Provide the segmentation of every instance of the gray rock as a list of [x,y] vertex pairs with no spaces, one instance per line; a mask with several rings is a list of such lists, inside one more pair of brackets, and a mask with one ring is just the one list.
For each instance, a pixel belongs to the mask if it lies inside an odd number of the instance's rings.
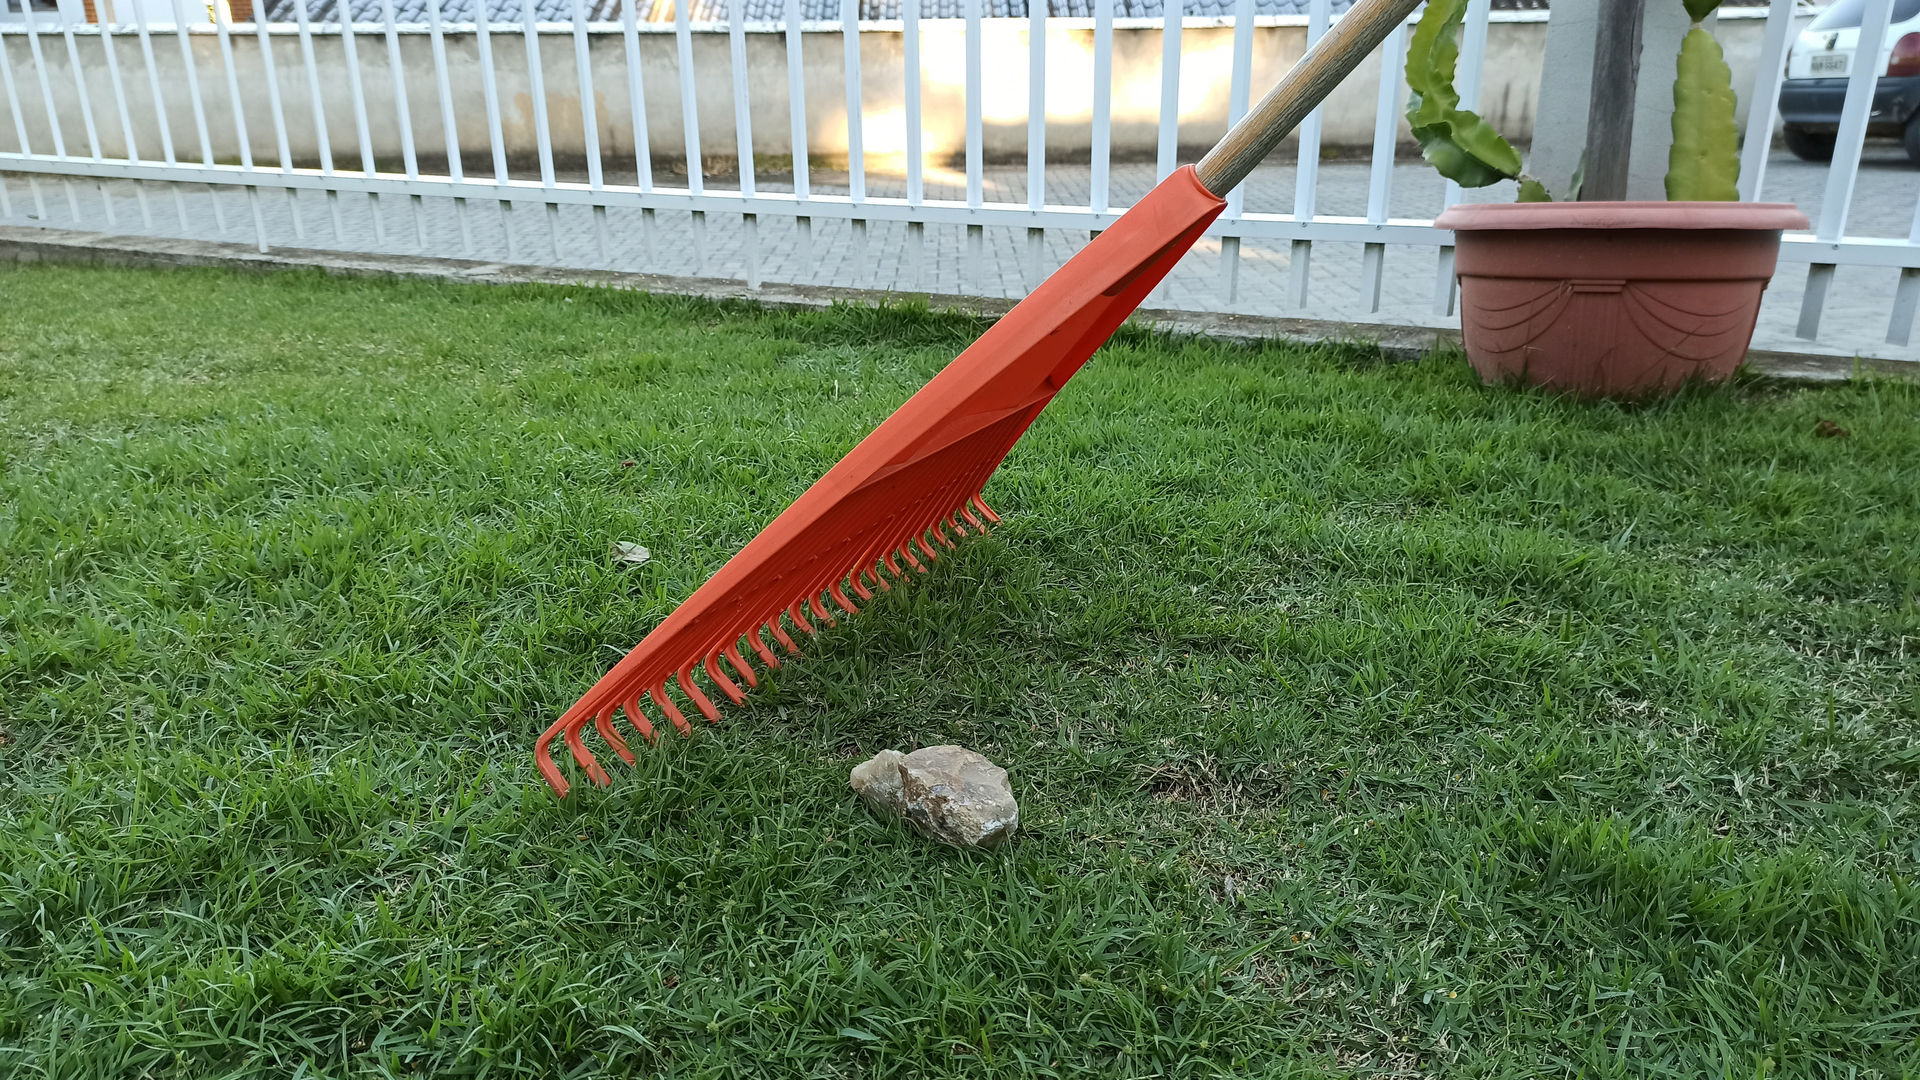
[[969,848],[992,848],[1011,837],[1018,825],[1018,807],[1007,780],[1007,772],[979,754],[955,745],[927,747],[904,756],[893,750],[883,751],[854,769],[849,781],[856,792],[877,807],[901,816],[926,835],[943,842]]
[[905,810],[901,787],[900,764],[907,756],[890,749],[881,751],[872,758],[855,767],[850,774],[850,785],[859,796],[877,808],[904,817]]

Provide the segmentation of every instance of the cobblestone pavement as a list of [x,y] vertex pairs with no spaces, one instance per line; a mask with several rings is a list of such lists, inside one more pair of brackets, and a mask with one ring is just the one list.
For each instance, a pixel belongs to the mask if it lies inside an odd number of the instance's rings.
[[[647,222],[639,210],[609,209],[601,225],[587,207],[471,200],[463,209],[451,200],[279,193],[268,190],[256,202],[270,245],[419,254],[697,276],[744,277],[749,243],[758,252],[762,279],[937,293],[1019,297],[1086,242],[1086,233],[1048,231],[1040,265],[1033,264],[1024,229],[986,228],[976,254],[961,226],[927,226],[916,243],[903,223],[871,222],[862,238],[848,221],[816,220],[805,236],[793,220],[761,218],[751,237],[736,214],[660,212]],[[1435,326],[1459,324],[1434,310],[1438,269],[1435,249],[1387,248],[1382,310],[1369,313],[1363,300],[1359,243],[1317,243],[1312,250],[1307,303],[1292,303],[1289,245],[1248,241],[1241,246],[1237,285],[1228,294],[1219,241],[1202,240],[1164,284],[1153,306]],[[15,224],[251,242],[255,239],[254,210],[243,191],[179,185],[72,180],[4,176],[0,220]],[[1903,347],[1884,342],[1898,271],[1843,267],[1836,275],[1816,343],[1794,335],[1808,272],[1802,264],[1784,264],[1763,306],[1755,347],[1920,360],[1920,340]],[[1904,238],[1914,226],[1920,176],[1896,147],[1870,143],[1851,202],[1849,235]],[[1817,219],[1828,169],[1777,153],[1769,163],[1762,195],[1768,201],[1792,201]],[[1317,212],[1340,216],[1364,215],[1370,166],[1330,160],[1320,168]],[[1439,210],[1444,186],[1436,174],[1415,159],[1394,167],[1390,216],[1427,219]],[[1246,206],[1249,211],[1286,212],[1293,206],[1296,168],[1278,160],[1257,170],[1248,182]],[[1085,165],[1049,164],[1046,173],[1047,202],[1085,205],[1091,176]],[[1026,203],[1026,166],[989,166],[984,173],[986,200]],[[1111,171],[1111,202],[1124,207],[1152,186],[1152,165],[1118,163]],[[964,177],[942,168],[927,174],[927,198],[963,198]],[[904,195],[903,177],[873,173],[866,186],[872,195]],[[845,192],[846,174],[814,173],[816,192]],[[761,190],[790,190],[789,177],[760,177]],[[713,177],[710,187],[732,187],[731,178]],[[631,173],[606,177],[610,183],[631,183]],[[1478,198],[1511,199],[1497,188]]]

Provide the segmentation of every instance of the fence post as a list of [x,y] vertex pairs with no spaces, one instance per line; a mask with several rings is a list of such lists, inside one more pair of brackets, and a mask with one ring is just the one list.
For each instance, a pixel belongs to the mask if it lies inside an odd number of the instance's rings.
[[[1585,199],[1664,199],[1664,180],[1671,141],[1672,92],[1679,42],[1691,24],[1680,0],[1554,0],[1542,61],[1551,78],[1543,78],[1537,100],[1533,142],[1527,158],[1528,173],[1539,179],[1556,199],[1567,199],[1585,159]],[[1596,46],[1603,34],[1613,43],[1609,52],[1597,56]],[[1594,114],[1594,102],[1617,107]],[[1599,149],[1627,146],[1626,155]]]

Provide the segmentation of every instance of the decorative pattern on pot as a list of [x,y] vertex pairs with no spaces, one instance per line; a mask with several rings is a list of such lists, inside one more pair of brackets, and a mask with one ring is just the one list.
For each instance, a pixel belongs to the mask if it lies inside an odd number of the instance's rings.
[[[1558,281],[1488,278],[1474,280],[1475,300],[1463,310],[1463,330],[1469,350],[1492,366],[1491,379],[1523,379],[1578,392],[1609,393],[1608,384],[1623,378],[1640,388],[1669,388],[1689,380],[1718,380],[1738,369],[1753,331],[1762,283],[1743,283],[1731,289],[1724,283],[1634,282],[1621,279],[1577,279]],[[1607,327],[1608,352],[1596,355],[1581,342],[1597,326]],[[1575,354],[1587,357],[1585,365],[1566,361]]]

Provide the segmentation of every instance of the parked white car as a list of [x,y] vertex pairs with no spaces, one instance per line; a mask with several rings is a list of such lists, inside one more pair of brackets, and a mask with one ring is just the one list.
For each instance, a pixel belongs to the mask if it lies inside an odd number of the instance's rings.
[[[1856,56],[1866,0],[1838,0],[1817,15],[1793,43],[1779,102],[1788,150],[1805,160],[1828,160],[1832,156],[1849,75],[1860,58]],[[1878,74],[1867,135],[1900,138],[1911,161],[1920,166],[1920,0],[1894,0],[1891,26],[1878,55],[1871,61]]]

